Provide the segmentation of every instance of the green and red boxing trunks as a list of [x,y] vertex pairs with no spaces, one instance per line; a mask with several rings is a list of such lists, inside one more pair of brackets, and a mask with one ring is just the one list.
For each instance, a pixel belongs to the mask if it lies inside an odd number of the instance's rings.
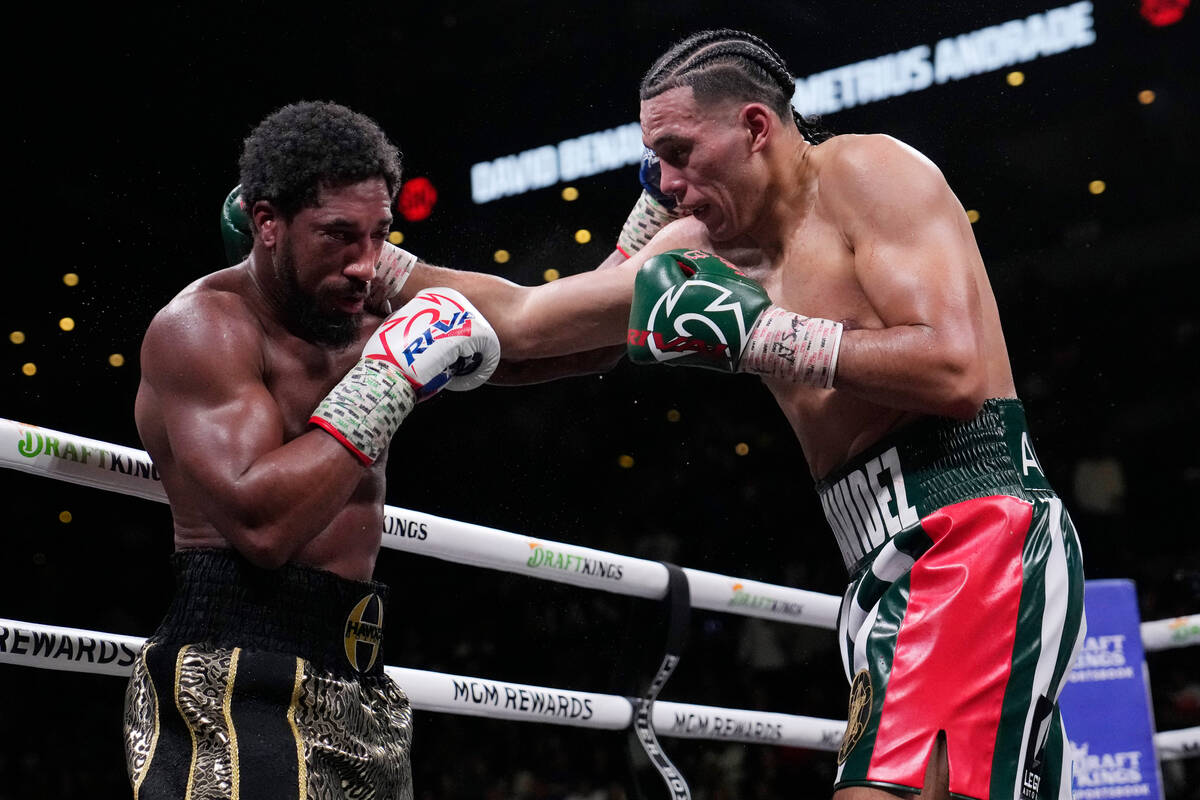
[[852,577],[839,613],[839,641],[845,670],[851,685],[848,727],[838,757],[837,788],[859,785],[919,792],[938,733],[945,732],[951,795],[975,799],[1051,800],[1070,797],[1070,753],[1056,702],[1085,632],[1081,549],[1071,520],[1047,481],[1033,449],[1019,399],[988,400],[979,414],[969,421],[924,418],[886,438],[816,485],[820,500]]

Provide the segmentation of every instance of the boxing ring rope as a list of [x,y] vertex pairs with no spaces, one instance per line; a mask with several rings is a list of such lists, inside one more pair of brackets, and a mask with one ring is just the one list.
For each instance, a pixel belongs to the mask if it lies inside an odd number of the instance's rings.
[[[622,730],[630,726],[633,710],[630,700],[622,696],[504,682],[490,679],[388,666],[385,671],[404,689],[414,708],[427,711],[597,729]],[[733,709],[658,700],[653,706],[653,727],[660,736],[778,745],[836,752],[846,724],[842,721],[771,712]],[[0,663],[128,677],[144,638],[39,624],[0,618]],[[1163,761],[1195,756],[1200,748],[1200,727],[1155,733],[1155,744]]]
[[[424,556],[647,599],[664,599],[668,585],[667,569],[662,563],[519,534],[386,505],[382,546]],[[144,451],[0,418],[0,466],[165,503],[167,497],[149,455]],[[840,597],[685,568],[693,607],[835,630]]]
[[[386,505],[383,546],[451,561],[647,599],[661,599],[667,595],[667,568],[661,563],[452,520]],[[388,666],[385,670],[406,690],[415,708],[437,712],[613,730],[628,729],[634,713],[630,699],[621,696],[503,682],[488,679]],[[0,466],[161,502],[167,499],[156,469],[144,451],[0,418]],[[653,728],[662,736],[780,745],[837,751],[846,722],[804,716],[659,701],[653,703]],[[0,662],[64,670],[127,676],[144,638],[0,619]],[[693,607],[834,630],[839,597],[685,568]],[[1144,647],[1148,651],[1200,644],[1199,614],[1141,624]],[[1155,744],[1162,760],[1200,756],[1200,727],[1155,733]]]

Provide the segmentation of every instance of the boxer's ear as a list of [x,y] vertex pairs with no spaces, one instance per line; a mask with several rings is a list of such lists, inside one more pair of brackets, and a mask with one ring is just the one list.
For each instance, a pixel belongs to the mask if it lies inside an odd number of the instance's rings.
[[743,106],[739,116],[739,122],[749,137],[751,153],[761,151],[766,145],[775,128],[775,118],[766,106],[760,103],[750,103]]
[[277,243],[282,216],[279,211],[269,200],[259,200],[254,203],[250,216],[253,224],[259,235],[260,240],[268,247],[272,247]]

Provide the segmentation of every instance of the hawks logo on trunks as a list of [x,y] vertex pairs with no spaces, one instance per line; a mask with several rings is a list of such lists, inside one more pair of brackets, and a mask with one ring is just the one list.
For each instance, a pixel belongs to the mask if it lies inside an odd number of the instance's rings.
[[872,695],[872,686],[868,670],[862,669],[855,675],[850,689],[847,727],[838,754],[838,764],[844,763],[852,750],[864,733],[871,713]]
[[378,595],[372,593],[362,598],[351,611],[346,622],[344,637],[344,644],[346,655],[352,667],[360,672],[368,672],[375,662],[383,637],[382,619],[383,615],[383,604]]

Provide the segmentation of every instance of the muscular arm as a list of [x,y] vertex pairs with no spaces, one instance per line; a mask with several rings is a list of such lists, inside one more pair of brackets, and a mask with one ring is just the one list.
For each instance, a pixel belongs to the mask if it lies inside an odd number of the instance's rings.
[[421,290],[433,286],[448,286],[459,290],[470,299],[495,328],[505,360],[529,361],[573,354],[621,344],[626,340],[634,276],[643,262],[651,256],[676,247],[697,246],[695,224],[690,218],[665,227],[648,246],[628,260],[615,251],[598,269],[535,286],[522,286],[493,275],[437,267],[422,262],[417,265],[402,290],[400,300],[405,301]]
[[968,417],[977,412],[987,394],[987,370],[979,280],[987,281],[964,211],[938,169],[918,152],[888,137],[872,136],[836,155],[830,178],[823,183],[854,257],[854,271],[863,291],[885,328],[846,330],[841,345],[834,386],[877,404],[924,413]]
[[[142,347],[143,384],[139,391],[139,429],[151,428],[161,432],[158,436],[143,429],[143,439],[169,449],[178,496],[188,508],[197,510],[235,548],[257,565],[277,568],[330,524],[363,477],[364,466],[343,446],[323,431],[314,429],[285,443],[283,415],[264,382],[260,330],[235,296],[210,293],[180,297],[154,318]],[[146,420],[142,401],[147,399],[160,419]]]

